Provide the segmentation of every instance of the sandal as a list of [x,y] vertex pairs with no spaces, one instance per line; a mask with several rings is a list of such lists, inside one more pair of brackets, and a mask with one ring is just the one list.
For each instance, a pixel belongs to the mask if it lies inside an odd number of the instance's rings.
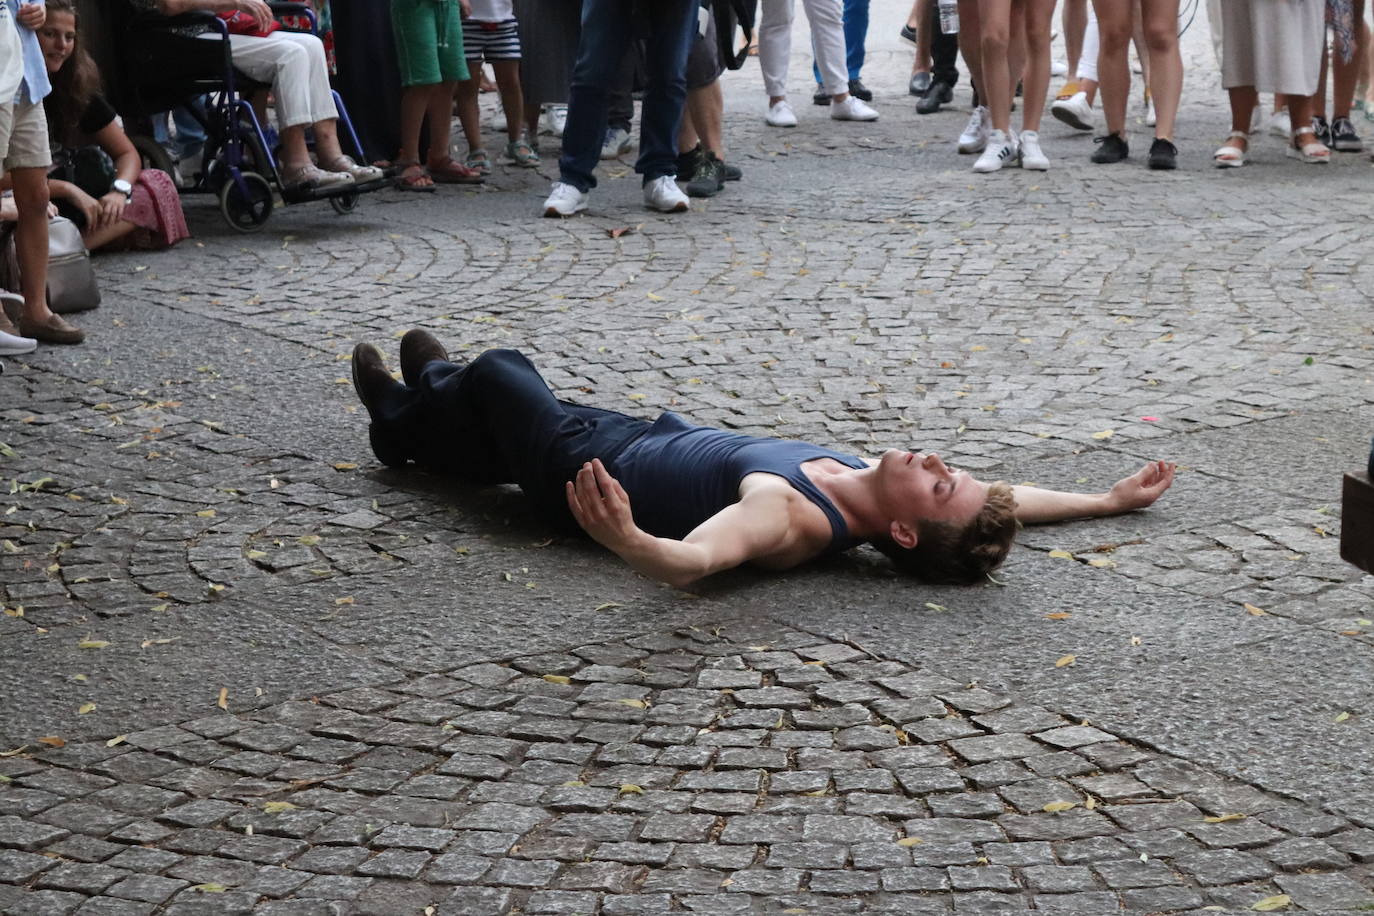
[[464,162],[465,167],[476,171],[483,175],[491,174],[492,164],[486,149],[474,149],[469,151]]
[[399,170],[394,180],[394,186],[399,190],[413,192],[430,193],[436,190],[433,179],[427,169],[416,161],[402,161],[398,160],[393,164]]
[[[1221,168],[1237,168],[1245,165],[1245,158],[1248,147],[1249,132],[1234,130],[1228,135],[1226,144],[1217,149],[1213,156],[1216,167]],[[1246,142],[1246,146],[1242,147],[1233,142],[1238,140]]]
[[347,173],[324,170],[311,163],[293,167],[283,167],[279,173],[283,190],[294,191],[336,187],[353,183],[353,177]]
[[[1292,133],[1292,142],[1285,151],[1288,156],[1309,164],[1322,164],[1329,163],[1331,154],[1329,148],[1318,140],[1314,128],[1310,125],[1297,128]],[[1301,143],[1299,138],[1307,134],[1312,139],[1306,143]]]
[[429,163],[427,167],[433,180],[439,183],[470,184],[482,183],[484,179],[481,173],[475,169],[469,168],[449,157],[436,163]]
[[350,175],[356,183],[364,183],[385,177],[382,169],[377,167],[360,165],[348,155],[342,154],[329,162],[321,162],[320,167],[330,172]]
[[506,155],[516,166],[530,168],[539,167],[540,159],[525,139],[521,139],[513,140],[508,143],[505,151]]

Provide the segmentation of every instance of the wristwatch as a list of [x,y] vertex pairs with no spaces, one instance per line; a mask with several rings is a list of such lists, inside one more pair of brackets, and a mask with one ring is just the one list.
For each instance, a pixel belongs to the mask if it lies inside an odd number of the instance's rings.
[[112,182],[111,189],[122,193],[126,196],[126,200],[132,198],[132,185],[127,181],[123,179],[117,179]]

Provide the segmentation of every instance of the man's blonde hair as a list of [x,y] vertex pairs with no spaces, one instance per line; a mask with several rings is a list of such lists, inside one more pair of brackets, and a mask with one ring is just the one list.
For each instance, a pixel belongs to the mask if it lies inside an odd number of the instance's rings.
[[990,484],[984,506],[974,518],[964,525],[940,521],[918,521],[917,546],[905,549],[885,535],[870,542],[891,560],[898,571],[934,583],[973,584],[982,581],[1005,560],[1019,527],[1015,517],[1015,502],[1011,485],[1002,481]]

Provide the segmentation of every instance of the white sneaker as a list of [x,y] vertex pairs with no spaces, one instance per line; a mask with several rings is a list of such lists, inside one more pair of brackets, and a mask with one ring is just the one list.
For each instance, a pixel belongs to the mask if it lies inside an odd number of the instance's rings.
[[33,352],[37,346],[37,340],[20,336],[9,332],[0,330],[0,355],[19,355]]
[[556,104],[547,106],[544,110],[542,117],[543,131],[548,133],[560,139],[563,135],[567,114],[567,105]]
[[990,124],[990,112],[985,106],[980,106],[974,109],[965,128],[958,140],[958,152],[962,154],[980,153],[986,146],[989,140]]
[[1290,140],[1291,127],[1290,118],[1287,109],[1283,109],[1272,114],[1268,120],[1268,127],[1269,131],[1272,135],[1280,137],[1286,140]]
[[673,176],[664,175],[652,180],[644,186],[644,202],[647,207],[663,212],[686,212],[689,208],[689,198],[678,186]]
[[1052,77],[1059,77],[1068,75],[1068,67],[1067,62],[1059,59],[1054,59],[1051,63],[1051,73]]
[[1002,131],[994,129],[990,132],[984,149],[973,167],[974,172],[987,173],[999,170],[1004,166],[1014,164],[1016,151],[1014,142],[1007,134]]
[[625,129],[618,127],[608,128],[599,157],[604,160],[615,159],[630,150],[632,143],[630,135]]
[[1017,156],[1022,167],[1026,169],[1045,171],[1049,169],[1050,162],[1041,149],[1037,131],[1022,131],[1018,138],[1018,147]]
[[765,120],[770,126],[787,128],[796,127],[798,122],[796,116],[788,102],[784,99],[772,105],[767,112]]
[[1092,108],[1087,99],[1086,92],[1081,91],[1066,99],[1054,101],[1051,106],[1051,112],[1054,117],[1064,123],[1078,130],[1085,131],[1090,131],[1094,128]]
[[489,127],[494,132],[506,132],[508,125],[508,121],[504,109],[497,109],[493,114]]
[[880,117],[877,111],[852,94],[842,101],[830,103],[830,118],[837,120],[860,121],[875,121]]
[[1153,98],[1151,97],[1145,100],[1144,113],[1143,119],[1146,126],[1152,127],[1156,126],[1157,119],[1156,110]]
[[568,217],[586,209],[589,196],[587,192],[580,191],[574,186],[561,182],[555,182],[543,206],[543,217]]

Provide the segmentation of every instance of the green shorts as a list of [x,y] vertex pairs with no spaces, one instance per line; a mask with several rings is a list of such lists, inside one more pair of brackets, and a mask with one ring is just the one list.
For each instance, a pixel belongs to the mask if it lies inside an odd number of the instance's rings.
[[464,53],[459,5],[457,0],[391,0],[391,15],[402,85],[408,87],[466,80],[469,76]]

